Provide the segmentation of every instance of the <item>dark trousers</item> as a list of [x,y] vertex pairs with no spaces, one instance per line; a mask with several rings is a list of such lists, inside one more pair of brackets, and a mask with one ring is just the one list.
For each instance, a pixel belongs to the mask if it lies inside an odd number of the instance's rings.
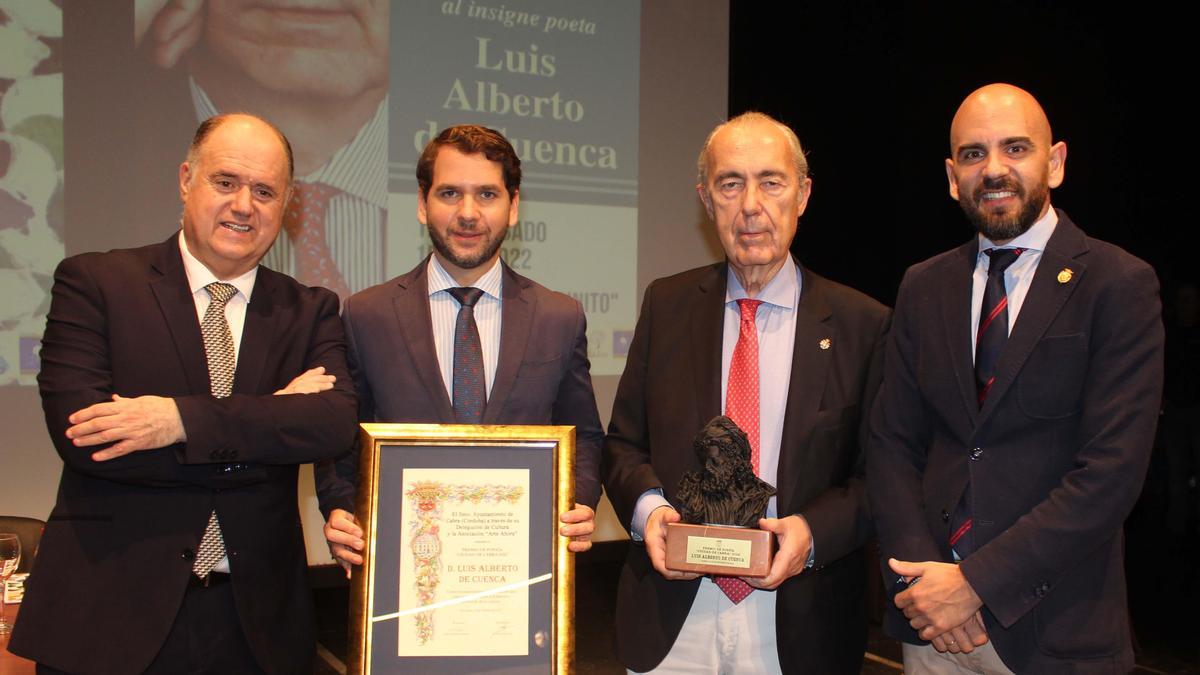
[[[159,652],[146,671],[144,675],[239,675],[259,674],[264,672],[258,665],[246,641],[234,602],[232,584],[222,575],[221,581],[206,587],[196,585],[189,588],[168,637]],[[36,672],[40,675],[71,675],[38,663]]]

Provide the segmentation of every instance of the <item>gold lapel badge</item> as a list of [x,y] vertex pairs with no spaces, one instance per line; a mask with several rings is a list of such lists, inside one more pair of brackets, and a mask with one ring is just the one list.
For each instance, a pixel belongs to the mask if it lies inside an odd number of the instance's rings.
[[1057,278],[1058,283],[1065,284],[1069,282],[1073,277],[1073,271],[1069,268],[1064,268],[1058,273]]
[[831,348],[832,342],[830,338],[824,338],[819,341],[819,347],[823,350],[827,350]]

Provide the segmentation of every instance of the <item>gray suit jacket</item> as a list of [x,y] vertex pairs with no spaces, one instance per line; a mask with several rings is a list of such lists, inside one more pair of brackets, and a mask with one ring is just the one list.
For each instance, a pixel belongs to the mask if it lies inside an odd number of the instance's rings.
[[[487,424],[545,424],[576,426],[576,501],[594,508],[600,499],[599,456],[603,436],[590,379],[585,317],[579,302],[562,293],[553,292],[503,266],[501,336],[497,369],[482,423]],[[362,422],[454,423],[452,404],[439,370],[429,309],[426,260],[408,273],[349,297],[343,309],[351,372],[360,398],[359,415]],[[320,506],[326,517],[333,508],[355,511],[358,451],[355,447],[335,461],[318,465],[316,479]]]

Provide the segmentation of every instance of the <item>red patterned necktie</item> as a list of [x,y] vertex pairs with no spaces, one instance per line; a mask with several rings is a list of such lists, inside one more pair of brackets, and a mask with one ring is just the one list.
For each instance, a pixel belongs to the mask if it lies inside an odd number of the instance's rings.
[[294,264],[294,277],[303,284],[311,286],[322,286],[334,291],[344,300],[351,293],[331,254],[325,232],[326,217],[329,204],[333,197],[341,193],[338,189],[325,184],[296,182],[284,216],[284,227],[292,243]]
[[[759,362],[756,311],[763,301],[750,299],[739,299],[740,318],[739,335],[730,364],[726,394],[725,415],[731,419],[746,433],[751,449],[751,462],[755,475],[759,474],[760,456]],[[734,604],[740,603],[753,591],[753,587],[736,577],[717,577],[713,580]]]

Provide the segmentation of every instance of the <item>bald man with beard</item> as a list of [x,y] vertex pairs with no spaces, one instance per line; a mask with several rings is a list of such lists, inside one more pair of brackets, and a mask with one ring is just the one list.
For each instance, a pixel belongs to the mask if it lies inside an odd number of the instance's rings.
[[953,118],[947,172],[950,192],[979,233],[970,242],[909,268],[901,285],[885,360],[884,384],[873,411],[867,486],[883,554],[882,567],[894,600],[885,627],[903,641],[907,672],[962,673],[1128,672],[1134,665],[1126,607],[1122,525],[1138,496],[1148,464],[1162,392],[1163,340],[1157,277],[1147,264],[1113,245],[1088,237],[1060,210],[1052,208],[1049,195],[1065,178],[1066,144],[1054,142],[1045,112],[1028,91],[997,83],[970,93]]

